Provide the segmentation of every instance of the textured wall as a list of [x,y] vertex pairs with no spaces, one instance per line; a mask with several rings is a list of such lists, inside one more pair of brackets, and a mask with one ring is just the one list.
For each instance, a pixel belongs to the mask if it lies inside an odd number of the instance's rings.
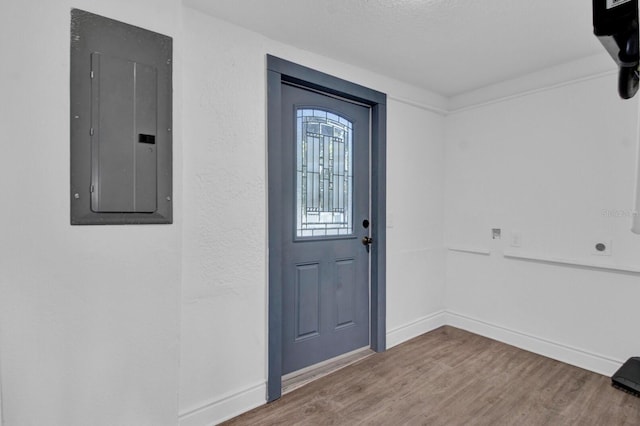
[[[387,326],[390,345],[427,330],[444,307],[462,315],[615,361],[640,352],[634,334],[634,301],[638,300],[637,275],[509,260],[499,256],[513,231],[521,233],[523,250],[591,261],[592,240],[606,238],[613,242],[612,257],[601,261],[635,265],[639,241],[628,232],[629,220],[622,213],[632,206],[637,108],[634,102],[621,103],[615,96],[615,78],[607,76],[458,113],[446,118],[416,104],[447,105],[444,98],[376,74],[276,42],[183,7],[177,0],[122,2],[93,0],[36,2],[32,0],[3,4],[0,20],[0,50],[4,54],[0,75],[4,100],[0,105],[0,129],[5,141],[5,155],[0,156],[0,193],[8,200],[0,211],[0,372],[3,417],[6,425],[173,425],[180,412],[182,425],[209,424],[264,402],[267,352],[266,99],[265,54],[270,53],[388,93],[388,227]],[[164,226],[71,227],[68,223],[69,148],[68,105],[69,10],[73,6],[174,36],[174,225]],[[447,283],[445,304],[443,231],[445,221],[442,206],[446,192],[447,243],[488,248],[495,253],[488,257],[449,252],[446,265]],[[488,229],[502,226],[506,240],[489,242]]]
[[387,303],[390,308],[387,315],[387,330],[391,334],[387,344],[395,344],[405,339],[396,336],[405,326],[444,309],[444,206],[444,118],[407,104],[391,100],[389,104],[388,124],[389,142],[388,150],[387,207],[388,216]]
[[[37,2],[32,0],[4,4],[0,20],[0,50],[4,54],[0,75],[4,100],[0,105],[0,129],[5,141],[5,155],[0,156],[0,193],[8,200],[0,211],[0,373],[3,416],[7,425],[173,425],[181,412],[183,425],[209,424],[264,402],[267,352],[266,99],[265,54],[270,53],[388,93],[388,226],[387,326],[390,345],[427,330],[444,307],[469,317],[617,361],[640,352],[634,336],[634,301],[638,300],[637,275],[508,260],[499,256],[508,240],[495,244],[487,239],[490,227],[502,227],[506,239],[516,229],[522,236],[522,250],[590,260],[593,238],[613,240],[613,255],[603,261],[634,265],[639,241],[628,233],[629,218],[615,213],[631,208],[634,176],[636,103],[621,103],[615,96],[615,78],[608,76],[443,117],[416,104],[446,105],[446,99],[379,75],[270,40],[186,8],[176,0],[123,2],[94,0]],[[174,67],[174,225],[164,226],[71,227],[68,223],[69,151],[68,105],[69,10],[73,6],[175,36]],[[447,243],[491,248],[495,254],[489,257],[450,252],[447,257],[447,285],[445,305],[443,231],[445,222],[442,205],[446,193]]]
[[[491,257],[449,251],[447,270],[447,309],[475,320],[482,321],[537,339],[539,343],[550,342],[559,350],[568,349],[563,357],[567,361],[608,374],[613,372],[617,363],[640,352],[636,329],[635,313],[640,292],[636,273],[502,258],[502,252],[566,259],[588,264],[623,265],[640,269],[637,253],[640,248],[640,238],[630,232],[634,190],[637,137],[637,100],[623,101],[617,97],[615,72],[604,76],[510,99],[447,117],[446,241],[451,246],[468,246],[493,250]],[[593,255],[596,241],[612,242],[611,256]],[[502,228],[502,240],[491,241],[491,228]],[[514,233],[519,234],[519,247],[511,247]],[[581,361],[583,354],[593,359]]]
[[[184,142],[184,235],[180,405],[182,425],[208,424],[264,403],[267,353],[267,297],[266,92],[266,53],[272,54],[402,98],[435,99],[440,97],[379,75],[281,44],[186,8],[184,12]],[[425,328],[419,321],[442,308],[444,280],[442,231],[443,173],[443,117],[413,106],[390,100],[388,110],[388,208],[397,212],[398,221],[388,231],[388,330],[392,333],[410,323],[420,323],[403,336],[415,335]],[[420,171],[426,182],[415,183],[410,176]]]
[[266,359],[266,232],[265,65],[260,38],[186,10],[184,23],[185,51],[184,109],[185,115],[184,149],[185,177],[182,342],[182,359],[180,401],[182,411],[200,407],[204,403],[264,382]]
[[[27,1],[3,2],[0,15],[0,48],[3,64],[0,70],[2,94],[0,129],[5,151],[0,157],[0,189],[3,199],[0,215],[0,357],[4,425],[41,425],[80,426],[88,425],[175,425],[177,406],[181,222],[178,208],[175,225],[145,226],[71,227],[69,223],[69,48],[71,7],[77,7],[174,36],[179,19],[179,2],[172,0],[108,1]],[[174,199],[181,199],[180,116],[176,113]],[[181,96],[178,85],[174,90],[177,98]]]
[[[265,54],[272,53],[403,98],[444,104],[443,98],[387,78],[272,41],[181,7],[178,1],[109,2],[84,0],[73,4],[60,0],[49,2],[24,1],[3,5],[0,45],[4,54],[0,77],[3,90],[2,127],[8,155],[0,156],[1,192],[10,203],[0,214],[4,225],[0,250],[0,358],[3,416],[7,425],[38,424],[66,425],[175,424],[178,413],[204,413],[183,418],[184,424],[210,423],[264,401],[266,362],[267,227],[266,222]],[[69,12],[72,6],[174,36],[174,225],[161,226],[70,227],[68,206],[69,164]],[[393,209],[427,212],[427,221],[416,228],[423,238],[415,239],[404,216],[389,230],[388,329],[393,330],[422,319],[441,307],[442,269],[436,260],[442,253],[441,217],[442,179],[441,163],[443,118],[420,108],[389,101],[389,171],[394,177],[389,189]],[[414,196],[409,174],[430,162],[427,175],[430,181],[427,198]]]

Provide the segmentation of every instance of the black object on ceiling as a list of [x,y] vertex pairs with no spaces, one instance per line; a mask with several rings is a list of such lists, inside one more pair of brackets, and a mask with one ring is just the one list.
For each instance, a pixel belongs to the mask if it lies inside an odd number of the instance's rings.
[[626,99],[632,98],[638,90],[639,80],[638,68],[640,61],[638,19],[638,0],[593,0],[593,19],[594,33],[612,57],[619,67],[618,91],[621,98]]

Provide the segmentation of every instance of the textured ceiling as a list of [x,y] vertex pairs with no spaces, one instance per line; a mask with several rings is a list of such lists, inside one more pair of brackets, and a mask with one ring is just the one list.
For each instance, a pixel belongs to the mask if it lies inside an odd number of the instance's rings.
[[185,0],[186,4],[208,14],[260,33],[272,39],[399,79],[446,96],[452,96],[556,65],[603,52],[603,48],[592,34],[591,1],[584,0],[257,0]]

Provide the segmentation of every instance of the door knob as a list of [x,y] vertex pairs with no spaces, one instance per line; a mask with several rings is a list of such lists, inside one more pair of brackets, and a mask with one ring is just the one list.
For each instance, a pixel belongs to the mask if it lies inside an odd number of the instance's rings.
[[364,236],[361,241],[363,245],[367,246],[372,244],[373,240],[372,238],[368,236]]

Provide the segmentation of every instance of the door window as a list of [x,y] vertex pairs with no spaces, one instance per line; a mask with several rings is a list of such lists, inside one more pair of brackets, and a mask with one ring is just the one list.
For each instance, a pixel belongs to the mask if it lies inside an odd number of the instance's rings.
[[352,139],[353,123],[346,118],[321,109],[305,108],[297,108],[297,115],[296,210],[296,237],[328,237],[353,235],[353,225],[352,203],[353,197],[353,175],[352,168],[353,160]]

